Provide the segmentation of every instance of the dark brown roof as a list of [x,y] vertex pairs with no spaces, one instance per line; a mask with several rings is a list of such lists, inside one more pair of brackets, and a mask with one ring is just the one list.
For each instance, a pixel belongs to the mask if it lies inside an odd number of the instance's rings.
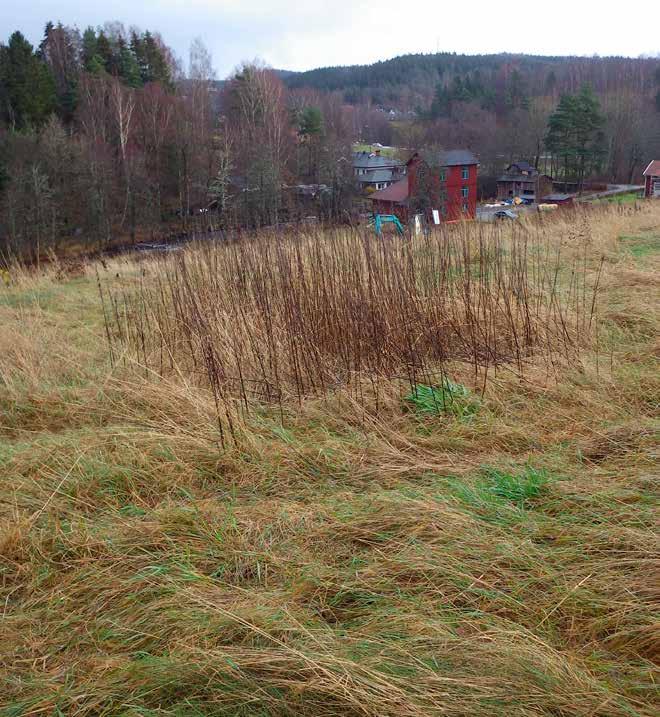
[[517,169],[520,173],[524,171],[538,173],[537,169],[527,161],[523,160],[511,163],[507,168],[507,171],[509,171],[513,168]]
[[642,174],[645,176],[660,176],[660,160],[652,160]]
[[398,203],[404,203],[408,198],[408,178],[404,178],[394,183],[385,189],[374,192],[370,196],[371,200],[384,201],[388,201]]

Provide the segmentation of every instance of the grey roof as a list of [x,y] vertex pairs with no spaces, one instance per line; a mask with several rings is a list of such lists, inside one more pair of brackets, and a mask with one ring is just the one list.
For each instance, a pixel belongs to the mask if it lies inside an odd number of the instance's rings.
[[392,169],[378,169],[376,170],[372,170],[363,175],[359,176],[360,181],[364,183],[376,183],[388,181],[392,181],[394,173]]
[[454,166],[479,165],[478,158],[469,150],[463,149],[453,149],[455,150],[427,151],[420,151],[419,153],[430,166],[449,167]]
[[393,158],[366,152],[357,152],[353,154],[353,168],[374,169],[402,166],[403,162],[397,159]]
[[471,151],[463,149],[457,149],[455,150],[449,150],[441,153],[441,160],[442,166],[478,165],[478,160]]

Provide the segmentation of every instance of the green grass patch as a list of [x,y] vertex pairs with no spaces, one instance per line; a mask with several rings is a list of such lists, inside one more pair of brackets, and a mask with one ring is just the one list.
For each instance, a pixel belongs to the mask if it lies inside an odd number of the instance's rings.
[[514,503],[520,507],[524,507],[544,493],[550,479],[544,470],[526,466],[520,473],[512,473],[489,467],[483,469],[483,485],[486,492],[496,497]]
[[411,405],[416,414],[425,415],[450,415],[462,419],[470,418],[478,412],[479,406],[479,401],[463,384],[455,383],[445,377],[440,386],[430,386],[422,384],[417,384],[414,389],[404,400]]
[[395,157],[397,153],[397,148],[393,147],[377,147],[373,145],[364,143],[355,143],[353,146],[353,152],[375,152],[376,150],[380,150],[381,155],[388,157]]
[[640,195],[638,191],[634,191],[630,192],[605,197],[597,201],[604,201],[610,204],[628,204],[633,203],[641,199]]
[[453,476],[444,477],[440,479],[443,489],[452,498],[457,500],[485,522],[510,526],[524,523],[529,517],[528,511],[534,508],[537,501],[547,494],[547,489],[552,480],[547,471],[527,465],[516,471],[485,466],[475,479],[469,480]]
[[49,289],[42,289],[37,291],[32,290],[24,291],[18,291],[6,290],[0,293],[0,306],[5,306],[12,309],[25,308],[30,308],[36,306],[47,308],[52,307],[56,296],[56,292]]
[[626,251],[636,258],[643,258],[649,255],[660,252],[660,236],[621,236],[620,239]]

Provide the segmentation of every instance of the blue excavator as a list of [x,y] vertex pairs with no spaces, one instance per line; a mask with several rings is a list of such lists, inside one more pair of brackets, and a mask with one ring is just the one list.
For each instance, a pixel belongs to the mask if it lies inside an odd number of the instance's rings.
[[369,224],[374,227],[375,231],[378,236],[382,236],[382,226],[389,223],[393,224],[399,236],[404,234],[404,228],[401,222],[397,216],[392,214],[374,214]]

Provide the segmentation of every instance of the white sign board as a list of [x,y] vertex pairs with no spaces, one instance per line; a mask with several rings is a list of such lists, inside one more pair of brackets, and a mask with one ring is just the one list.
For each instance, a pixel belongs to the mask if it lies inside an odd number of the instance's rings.
[[433,220],[435,225],[439,225],[440,223],[440,219],[439,212],[436,208],[432,210]]

